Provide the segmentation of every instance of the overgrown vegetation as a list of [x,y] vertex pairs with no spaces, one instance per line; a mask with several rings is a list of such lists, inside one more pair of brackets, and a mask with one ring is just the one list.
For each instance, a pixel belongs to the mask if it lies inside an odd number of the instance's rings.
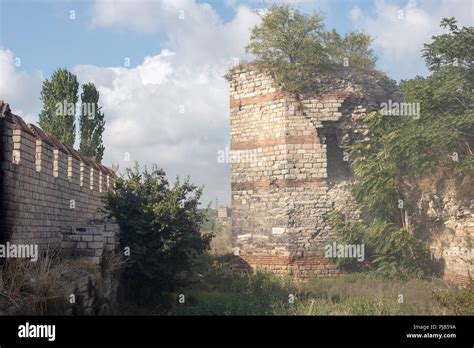
[[252,54],[274,74],[276,83],[284,86],[288,91],[297,92],[313,91],[319,87],[312,77],[322,69],[327,69],[334,65],[342,65],[356,67],[373,68],[375,64],[375,58],[370,47],[371,37],[361,32],[350,32],[344,36],[334,31],[325,31],[323,18],[320,14],[306,15],[301,13],[295,8],[290,5],[274,5],[261,14],[262,22],[252,29],[250,42],[246,47],[246,51]]
[[[230,269],[231,255],[216,258],[202,257],[199,268],[200,277],[194,284],[170,295],[169,299],[175,304],[154,313],[177,315],[424,315],[448,315],[452,314],[465,315],[473,315],[474,299],[471,288],[462,289],[452,288],[441,280],[398,279],[388,280],[371,273],[350,274],[337,278],[317,278],[307,283],[299,283],[288,277],[280,278],[270,273],[259,271],[254,274],[240,275],[233,273]],[[178,302],[178,294],[186,294],[184,303]],[[211,267],[217,259],[220,267]]]
[[[91,263],[85,258],[73,259],[64,258],[57,249],[50,249],[35,262],[23,259],[10,259],[0,269],[0,314],[7,315],[54,315],[85,314],[81,295],[76,293],[75,303],[70,303],[70,295],[76,292],[75,285],[86,280],[89,284],[89,290],[95,292],[94,301],[91,309],[95,315],[114,312],[113,304],[100,293],[101,284],[103,281],[102,276],[95,265]],[[120,266],[120,262],[114,259],[108,261],[108,265],[104,265],[104,271],[112,276],[115,267]]]
[[419,114],[407,115],[372,113],[365,119],[373,136],[369,142],[350,146],[351,165],[356,178],[353,194],[364,213],[364,223],[346,221],[339,213],[332,214],[333,229],[345,243],[365,243],[375,270],[387,276],[411,275],[420,276],[429,272],[427,247],[422,245],[420,233],[409,217],[416,213],[417,206],[410,196],[416,191],[420,177],[436,170],[442,175],[459,175],[472,177],[474,155],[472,151],[474,143],[474,79],[471,60],[474,55],[472,43],[474,36],[473,28],[457,28],[455,19],[444,19],[440,26],[449,27],[449,33],[433,37],[432,43],[426,45],[422,53],[432,74],[427,77],[418,77],[401,83],[401,89],[406,103],[419,103]]
[[[423,242],[415,238],[406,230],[396,226],[388,222],[380,220],[375,220],[366,225],[364,223],[356,221],[346,221],[344,216],[341,212],[337,211],[330,215],[331,228],[338,238],[338,243],[347,244],[364,244],[365,248],[365,257],[370,263],[372,270],[378,275],[389,278],[405,278],[410,276],[420,278],[426,275],[429,269],[430,261],[429,254],[427,249]],[[343,267],[359,267],[358,259],[344,258],[337,258],[336,265]]]
[[120,227],[120,247],[125,253],[129,252],[128,262],[123,274],[124,279],[123,283],[126,294],[131,301],[142,302],[153,301],[161,292],[173,290],[177,286],[186,283],[195,257],[208,250],[212,234],[200,232],[206,216],[205,211],[198,208],[203,187],[198,187],[190,183],[188,179],[181,183],[178,177],[171,185],[165,177],[165,172],[155,166],[150,171],[146,169],[141,173],[137,164],[134,168],[127,168],[124,176],[116,179],[114,190],[107,192],[104,197],[104,208],[108,215],[114,218]]

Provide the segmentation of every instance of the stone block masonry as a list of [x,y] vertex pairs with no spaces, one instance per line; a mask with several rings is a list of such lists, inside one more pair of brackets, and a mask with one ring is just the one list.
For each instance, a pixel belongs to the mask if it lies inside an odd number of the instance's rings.
[[[321,86],[320,91],[309,94],[293,94],[275,86],[273,77],[255,62],[233,68],[229,73],[230,87],[231,156],[247,160],[232,162],[231,176],[232,204],[232,237],[235,254],[234,267],[241,272],[263,267],[279,274],[291,274],[301,279],[336,276],[340,274],[332,259],[325,257],[325,246],[335,242],[328,223],[329,213],[340,209],[350,219],[360,219],[360,212],[351,195],[353,176],[344,150],[347,145],[370,141],[370,134],[363,120],[368,112],[379,110],[382,103],[401,100],[396,83],[378,71],[339,67],[316,75],[317,85]],[[419,221],[426,234],[419,237],[429,245],[434,265],[446,279],[459,283],[471,283],[474,272],[472,259],[474,222],[472,191],[472,182],[464,183],[462,187],[439,190],[443,186],[428,180],[435,189],[428,197],[413,197],[422,216],[412,218],[417,220],[429,218],[437,223],[433,226]],[[238,156],[241,151],[252,152],[253,157]]]
[[96,264],[100,264],[103,254],[107,252],[114,252],[118,246],[118,237],[119,229],[117,225],[108,221],[98,220],[99,221],[90,220],[81,225],[69,226],[62,228],[61,232],[62,234],[61,249],[68,255],[74,257],[86,257]]
[[72,148],[63,144],[34,125],[26,124],[21,117],[12,113],[7,104],[1,102],[2,109],[1,126],[2,141],[1,184],[1,235],[3,239],[18,243],[37,244],[42,249],[48,246],[59,246],[63,240],[63,229],[94,219],[101,219],[104,215],[99,211],[102,207],[101,195],[111,186],[116,174],[110,169],[81,154]]
[[348,138],[352,141],[363,141],[368,132],[361,124],[354,128],[355,122],[382,102],[393,97],[397,90],[395,83],[380,73],[343,69],[328,75],[320,75],[321,85],[328,87],[325,91],[309,95],[295,95],[275,86],[272,76],[251,63],[232,69],[230,75],[231,150],[234,157],[240,151],[253,151],[257,154],[252,160],[232,162],[232,203],[233,219],[232,226],[233,242],[237,255],[235,266],[239,270],[263,267],[278,273],[289,273],[301,279],[317,276],[329,277],[340,274],[333,261],[325,257],[324,246],[334,242],[327,220],[329,213],[338,208],[358,219],[358,211],[350,195],[351,179],[350,170],[342,149]]
[[[21,117],[12,113],[7,103],[0,101],[1,116],[0,125],[0,243],[8,242],[16,244],[38,245],[40,254],[50,248],[59,248],[65,257],[80,258],[91,263],[101,276],[100,295],[113,301],[116,295],[117,279],[102,266],[110,261],[118,245],[119,229],[118,225],[105,218],[101,211],[103,193],[113,186],[116,175],[112,170],[83,155],[74,149],[62,143],[35,125],[25,123]],[[84,311],[89,312],[98,295],[90,291],[98,280],[85,275],[79,282],[69,285],[72,293],[82,298]]]

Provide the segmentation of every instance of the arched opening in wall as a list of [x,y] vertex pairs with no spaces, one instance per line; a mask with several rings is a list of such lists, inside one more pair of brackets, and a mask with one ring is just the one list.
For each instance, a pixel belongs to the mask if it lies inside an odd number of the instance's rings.
[[340,140],[341,134],[339,127],[340,122],[323,122],[323,128],[319,129],[319,134],[321,142],[326,144],[327,154],[326,152],[327,160],[327,181],[330,186],[336,185],[344,181],[349,181],[353,180],[353,175],[349,163],[348,153],[342,148],[340,146],[341,141]]

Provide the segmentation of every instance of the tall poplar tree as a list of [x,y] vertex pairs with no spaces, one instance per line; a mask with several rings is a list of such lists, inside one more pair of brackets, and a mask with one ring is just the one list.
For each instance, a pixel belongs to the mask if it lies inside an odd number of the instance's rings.
[[80,134],[81,138],[80,143],[80,152],[86,156],[95,158],[97,162],[101,162],[105,148],[103,144],[102,137],[105,123],[104,114],[100,111],[101,109],[98,104],[100,95],[93,83],[89,83],[82,85],[80,121]]
[[39,126],[46,132],[54,136],[62,142],[68,145],[73,146],[75,139],[75,124],[76,104],[78,100],[78,94],[79,84],[77,81],[77,77],[66,69],[58,69],[52,75],[50,80],[46,79],[43,83],[40,99],[43,101],[43,108],[39,115]]

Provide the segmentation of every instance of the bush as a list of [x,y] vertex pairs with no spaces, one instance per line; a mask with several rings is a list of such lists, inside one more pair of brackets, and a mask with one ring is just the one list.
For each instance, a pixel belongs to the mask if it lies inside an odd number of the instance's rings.
[[154,166],[151,172],[146,169],[140,174],[137,164],[134,169],[126,169],[125,177],[116,179],[114,190],[108,192],[104,197],[105,211],[116,220],[120,227],[120,245],[122,249],[129,247],[130,257],[124,272],[125,293],[137,302],[145,302],[155,299],[161,292],[173,290],[175,286],[185,283],[194,260],[196,256],[208,250],[212,234],[201,234],[201,228],[205,219],[206,212],[198,208],[202,192],[202,188],[191,184],[188,178],[182,185],[178,177],[172,186],[165,177],[164,171]]
[[[347,221],[345,215],[338,211],[334,211],[330,216],[331,231],[337,236],[338,243],[345,244],[364,244],[365,248],[365,257],[366,261],[370,262],[370,266],[376,274],[387,278],[406,277],[410,276],[419,278],[428,274],[430,267],[429,253],[425,245],[419,240],[415,238],[407,231],[392,224],[379,220],[375,220],[366,226],[362,222],[354,221]],[[336,264],[340,267],[354,266],[357,260],[344,258],[338,258]]]
[[471,283],[471,286],[464,288],[456,288],[448,290],[439,290],[433,291],[434,297],[443,308],[456,315],[474,315],[474,288]]

